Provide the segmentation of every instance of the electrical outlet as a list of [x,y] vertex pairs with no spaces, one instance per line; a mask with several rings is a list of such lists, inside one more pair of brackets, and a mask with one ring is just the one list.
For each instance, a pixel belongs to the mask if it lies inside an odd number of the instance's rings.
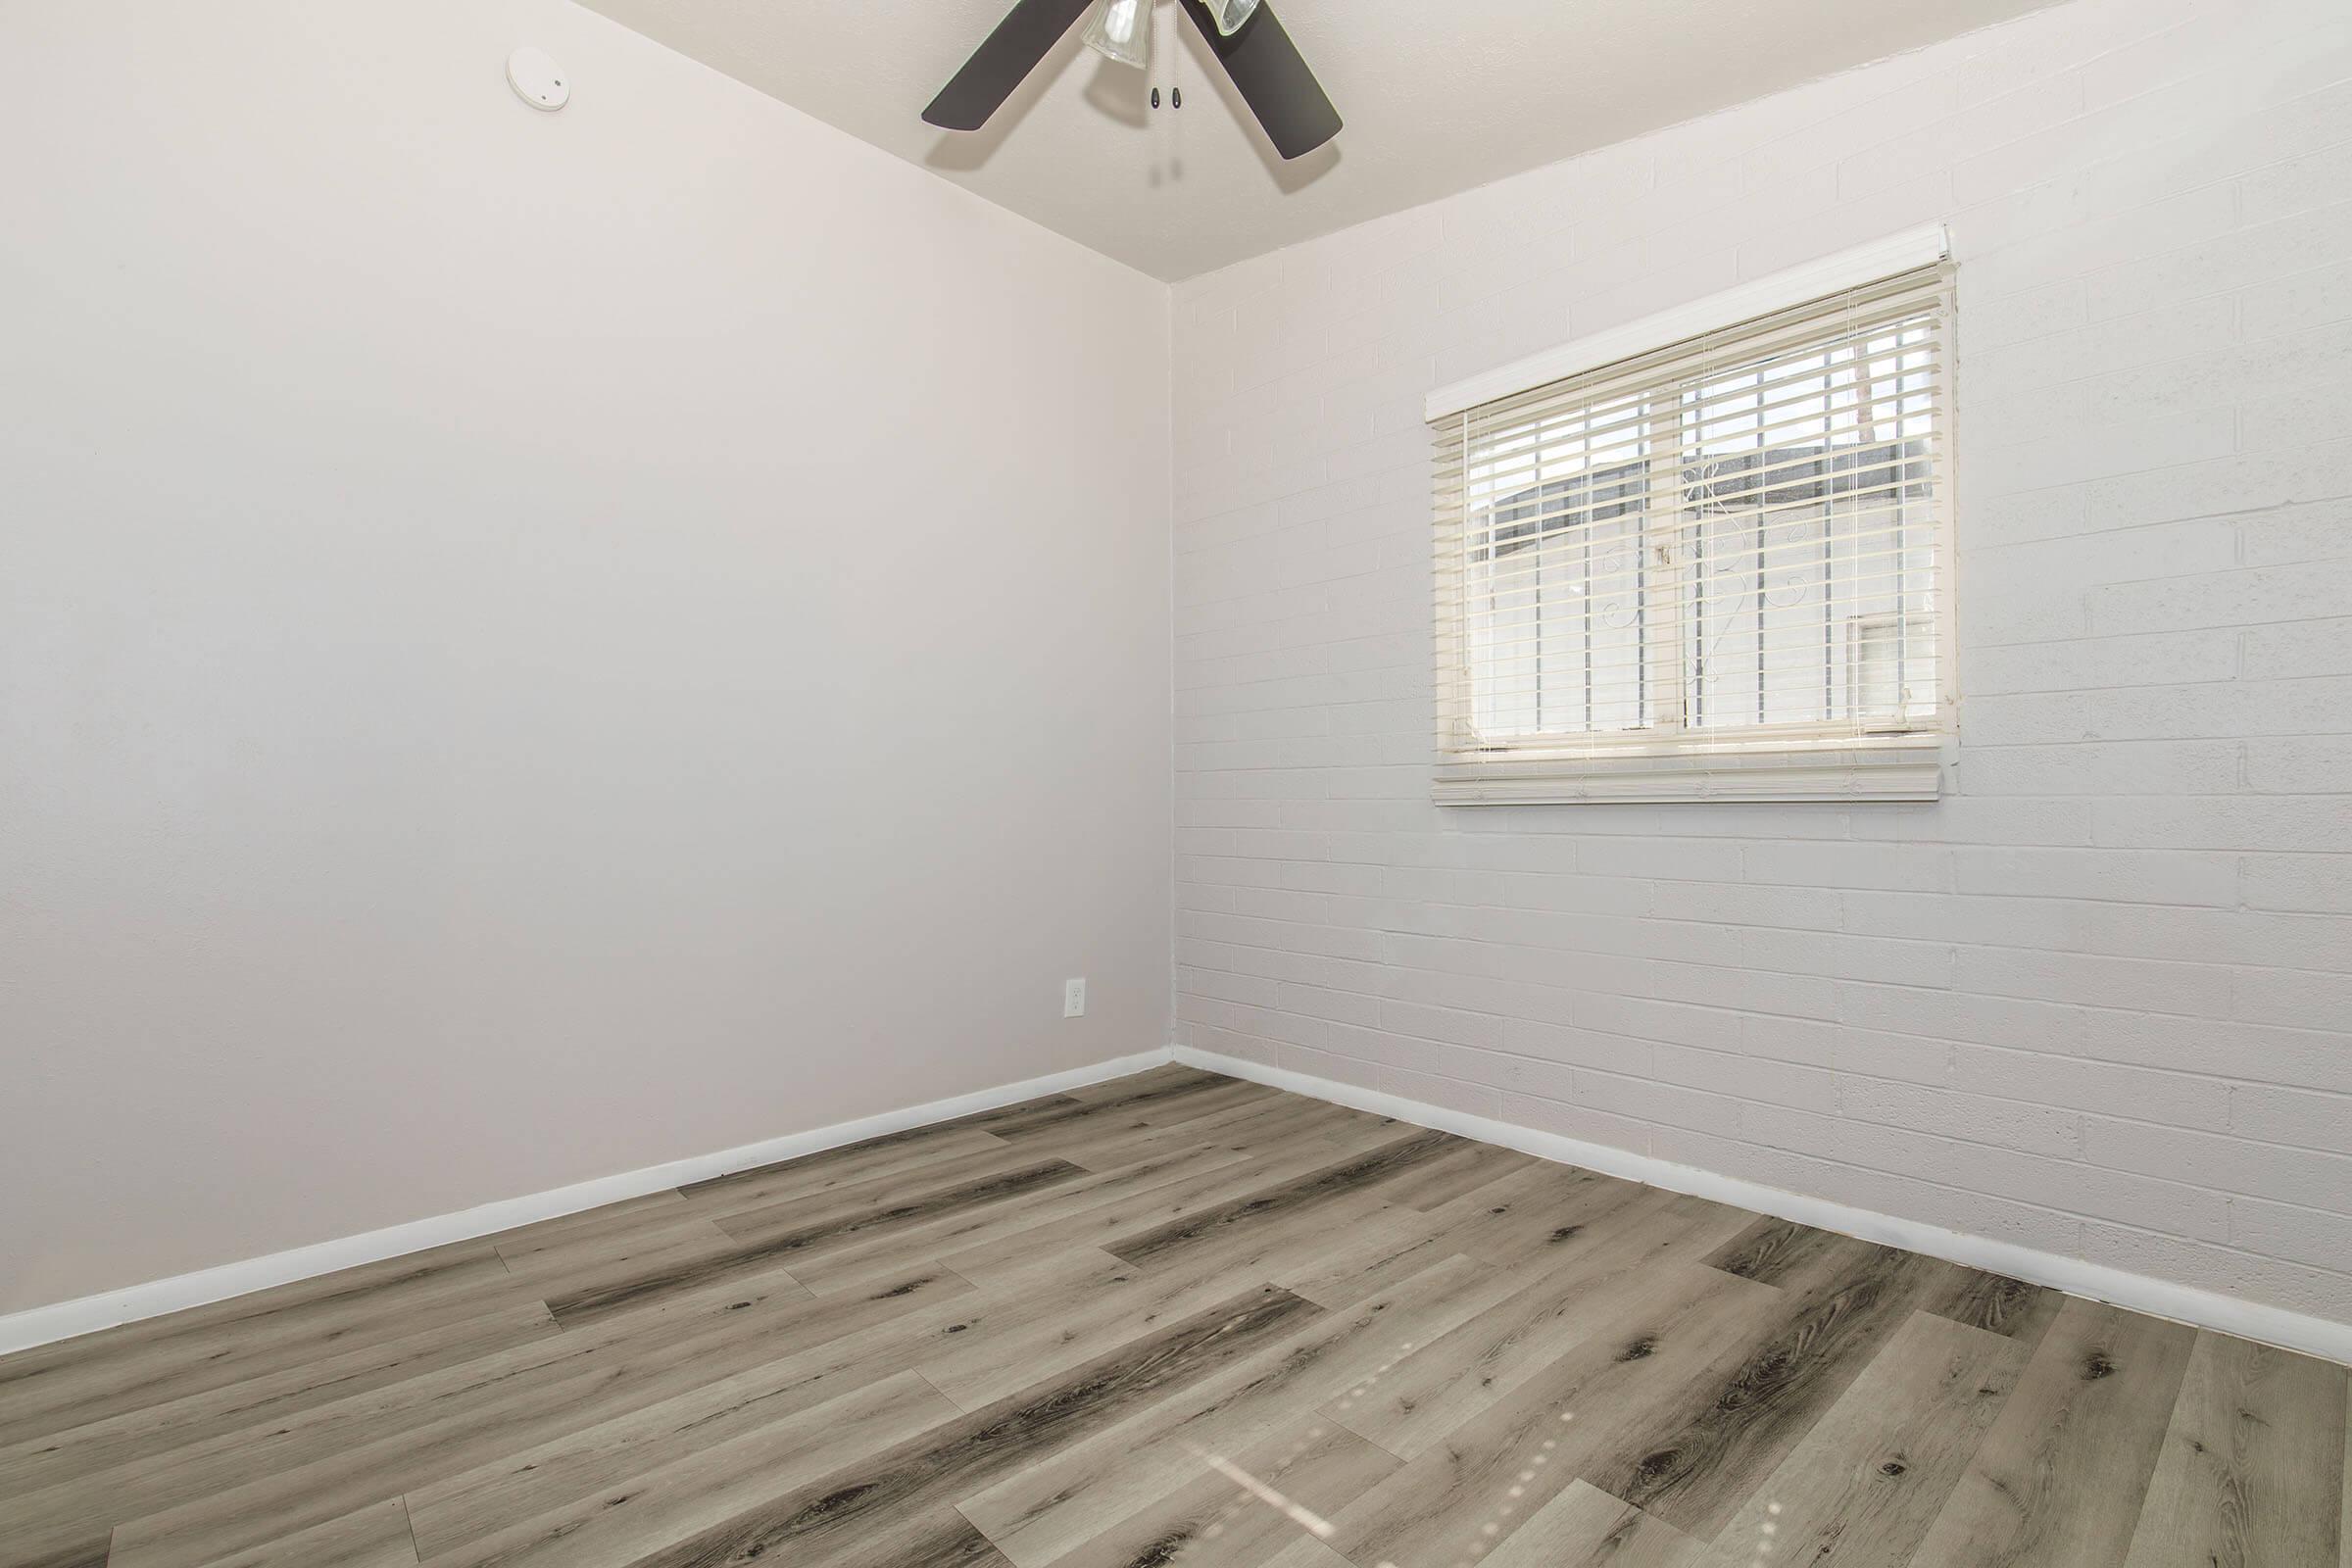
[[1082,978],[1073,978],[1065,981],[1063,1001],[1063,1017],[1072,1018],[1083,1016],[1086,1010],[1086,980]]

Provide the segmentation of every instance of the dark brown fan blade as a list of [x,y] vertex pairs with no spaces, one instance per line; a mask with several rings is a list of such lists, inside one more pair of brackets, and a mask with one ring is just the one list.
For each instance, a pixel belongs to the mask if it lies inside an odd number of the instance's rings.
[[1085,11],[1091,0],[1020,0],[922,114],[924,122],[943,128],[967,131],[980,129]]
[[1263,3],[1232,37],[1220,35],[1211,14],[1200,0],[1182,0],[1186,12],[1204,36],[1284,160],[1295,159],[1329,142],[1343,126],[1341,118],[1269,5]]

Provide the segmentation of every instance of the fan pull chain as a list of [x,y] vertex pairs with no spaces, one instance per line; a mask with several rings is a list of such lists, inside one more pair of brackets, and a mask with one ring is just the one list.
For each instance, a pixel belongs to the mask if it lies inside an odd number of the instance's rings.
[[[1181,84],[1171,80],[1168,94],[1170,108],[1181,111],[1183,103]],[[1152,109],[1155,111],[1161,107],[1162,95],[1160,86],[1155,82],[1151,89],[1150,101]],[[1174,51],[1170,51],[1171,63],[1168,68],[1172,79],[1177,67],[1177,61]]]

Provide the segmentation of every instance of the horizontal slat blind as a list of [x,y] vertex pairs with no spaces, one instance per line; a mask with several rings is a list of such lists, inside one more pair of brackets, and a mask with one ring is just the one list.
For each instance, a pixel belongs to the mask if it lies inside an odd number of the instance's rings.
[[1866,765],[1870,753],[1918,755],[1942,726],[1938,624],[1946,462],[1950,270],[1938,264],[1451,416],[1436,423],[1439,782],[1493,782],[1509,799],[1514,779],[1572,776],[1594,780],[1588,794],[1611,795],[1607,774],[1821,766],[1825,755]]

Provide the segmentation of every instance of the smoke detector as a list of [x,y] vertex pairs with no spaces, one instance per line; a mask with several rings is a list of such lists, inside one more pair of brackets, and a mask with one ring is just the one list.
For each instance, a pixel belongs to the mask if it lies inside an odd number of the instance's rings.
[[570,95],[568,75],[544,50],[526,46],[515,50],[510,57],[507,66],[508,79],[518,97],[535,109],[552,113],[564,109]]

